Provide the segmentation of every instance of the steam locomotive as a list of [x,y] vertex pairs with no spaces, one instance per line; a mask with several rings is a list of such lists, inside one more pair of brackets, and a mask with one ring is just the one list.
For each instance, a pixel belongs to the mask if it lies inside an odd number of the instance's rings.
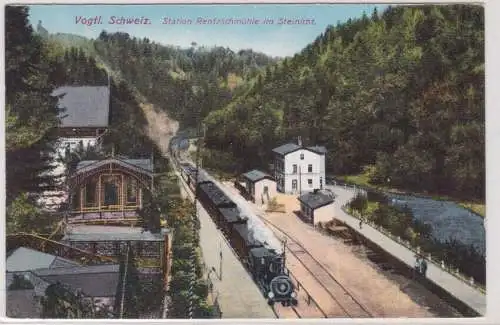
[[278,253],[254,237],[248,225],[248,217],[241,214],[236,204],[214,183],[200,172],[198,176],[198,182],[196,182],[196,169],[188,164],[181,164],[181,174],[192,190],[196,190],[199,201],[209,214],[217,226],[228,240],[234,250],[250,273],[270,305],[280,301],[283,306],[297,305],[297,296],[294,285],[285,266],[285,258],[284,253]]

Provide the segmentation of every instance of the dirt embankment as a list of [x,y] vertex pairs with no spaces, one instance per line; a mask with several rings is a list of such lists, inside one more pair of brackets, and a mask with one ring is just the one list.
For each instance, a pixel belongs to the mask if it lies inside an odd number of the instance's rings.
[[166,155],[168,154],[169,145],[170,141],[176,134],[179,128],[179,124],[178,121],[171,119],[165,111],[161,111],[153,106],[152,104],[146,103],[139,104],[143,111],[148,122],[146,129],[148,135],[158,146],[163,154]]

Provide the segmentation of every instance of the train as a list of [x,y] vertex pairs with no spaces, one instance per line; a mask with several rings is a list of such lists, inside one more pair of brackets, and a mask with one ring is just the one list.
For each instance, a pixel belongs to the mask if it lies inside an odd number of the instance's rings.
[[298,304],[296,288],[285,266],[285,252],[279,253],[274,249],[266,247],[266,243],[255,239],[249,226],[247,217],[241,213],[236,203],[231,200],[222,190],[203,173],[198,173],[198,181],[196,181],[196,168],[187,163],[181,163],[181,176],[192,190],[196,192],[199,201],[208,213],[218,228],[227,239],[231,246],[251,275],[253,279],[271,306],[275,303],[280,303],[284,306],[294,306]]

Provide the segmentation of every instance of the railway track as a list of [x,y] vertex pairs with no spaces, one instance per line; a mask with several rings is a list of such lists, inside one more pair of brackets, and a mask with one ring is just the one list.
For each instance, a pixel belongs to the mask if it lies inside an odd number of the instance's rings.
[[[321,309],[317,303],[311,296],[304,288],[298,287],[297,294],[297,298],[298,302],[297,306],[293,306],[285,307],[280,304],[276,304],[273,306],[273,310],[277,317],[277,318],[290,319],[299,319],[303,318],[307,319],[311,319],[328,318],[325,312]],[[297,280],[293,278],[293,274],[291,272],[290,274],[297,285]]]
[[[286,247],[288,253],[292,255],[288,260],[293,259],[294,262],[298,262],[299,266],[308,271],[310,274],[329,296],[340,308],[345,315],[351,318],[366,318],[375,317],[371,312],[348,291],[332,274],[299,243],[292,238],[289,234],[265,218],[260,216],[263,222],[271,228],[276,234],[286,238],[287,242]],[[323,308],[326,312],[328,317],[340,317],[334,310],[330,310]]]
[[[303,288],[299,288],[297,291],[298,306],[284,306],[279,303],[277,303],[272,307],[273,311],[277,318],[289,319],[312,318],[327,318],[326,313],[321,309],[316,301],[311,296],[308,291]],[[179,174],[178,176],[181,180],[182,185],[186,191],[191,200],[195,199],[194,198],[193,190],[187,185]],[[296,285],[297,285],[298,281],[294,278],[293,274],[290,274]],[[233,252],[237,257],[238,255],[233,249]],[[224,240],[228,241],[227,240],[224,236]]]

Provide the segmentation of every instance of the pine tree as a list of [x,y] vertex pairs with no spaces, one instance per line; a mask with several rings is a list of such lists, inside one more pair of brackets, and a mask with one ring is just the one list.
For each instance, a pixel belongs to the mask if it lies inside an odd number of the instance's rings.
[[20,6],[6,6],[6,13],[6,116],[6,141],[7,203],[24,191],[36,195],[48,190],[53,190],[56,184],[54,178],[48,175],[53,168],[52,159],[56,137],[54,130],[59,125],[57,99],[51,96],[54,86],[49,77],[51,73],[50,63],[47,57],[47,53],[39,36],[35,35],[28,21],[28,8]]

